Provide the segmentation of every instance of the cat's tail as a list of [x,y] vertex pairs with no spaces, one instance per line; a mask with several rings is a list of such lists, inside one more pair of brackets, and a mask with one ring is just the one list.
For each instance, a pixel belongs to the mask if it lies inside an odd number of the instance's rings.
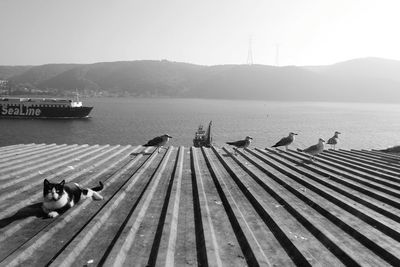
[[99,182],[99,186],[94,187],[90,189],[88,189],[87,196],[87,197],[91,197],[94,200],[101,200],[103,199],[103,195],[102,197],[98,192],[99,191],[101,191],[104,187],[103,183],[100,180]]
[[98,186],[91,188],[91,190],[96,191],[101,191],[104,187],[103,183],[100,181],[99,182],[99,186]]

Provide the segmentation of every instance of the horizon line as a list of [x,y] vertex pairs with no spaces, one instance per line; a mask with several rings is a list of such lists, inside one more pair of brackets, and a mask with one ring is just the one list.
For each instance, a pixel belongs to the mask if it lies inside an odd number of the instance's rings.
[[102,63],[106,63],[129,62],[138,62],[143,61],[164,62],[179,63],[193,65],[209,67],[215,66],[234,65],[239,65],[237,66],[245,65],[252,66],[256,65],[261,66],[267,66],[280,68],[285,67],[318,67],[329,66],[333,65],[357,60],[376,59],[391,61],[395,61],[400,62],[400,60],[393,59],[389,58],[372,56],[363,57],[353,58],[329,64],[325,64],[299,65],[292,64],[284,65],[264,64],[258,63],[254,63],[250,64],[244,63],[225,63],[209,65],[205,64],[200,64],[188,62],[181,61],[177,61],[166,59],[145,59],[125,60],[105,61],[101,61],[86,63],[80,63],[68,62],[56,63],[30,64],[22,64],[18,65],[8,64],[1,64],[0,67],[32,67],[48,65],[64,65],[68,64],[73,65],[90,65]]

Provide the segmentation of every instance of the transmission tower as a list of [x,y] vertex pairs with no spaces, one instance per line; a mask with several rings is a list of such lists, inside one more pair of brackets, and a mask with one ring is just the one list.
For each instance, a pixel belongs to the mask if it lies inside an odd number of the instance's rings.
[[250,36],[249,40],[248,53],[247,61],[247,65],[253,65],[253,60],[252,45],[252,39]]

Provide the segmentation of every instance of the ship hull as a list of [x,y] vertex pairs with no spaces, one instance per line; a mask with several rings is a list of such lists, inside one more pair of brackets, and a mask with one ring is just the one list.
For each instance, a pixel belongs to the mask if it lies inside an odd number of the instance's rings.
[[31,119],[67,119],[88,118],[91,111],[94,107],[36,107],[34,108],[20,105],[16,106],[0,106],[0,118],[7,118],[14,119],[12,118]]

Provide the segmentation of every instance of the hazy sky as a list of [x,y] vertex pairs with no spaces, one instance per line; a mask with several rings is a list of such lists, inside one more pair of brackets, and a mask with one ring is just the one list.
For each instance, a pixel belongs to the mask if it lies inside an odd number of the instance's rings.
[[227,64],[243,64],[247,62],[250,35],[252,40],[253,63],[275,65],[277,61],[277,44],[279,44],[279,65],[317,65],[330,64],[354,58],[374,56],[400,60],[400,1],[396,0],[141,0],[0,0],[0,65],[36,65],[48,63],[88,63],[108,61],[151,59],[158,60],[162,59],[206,65]]

